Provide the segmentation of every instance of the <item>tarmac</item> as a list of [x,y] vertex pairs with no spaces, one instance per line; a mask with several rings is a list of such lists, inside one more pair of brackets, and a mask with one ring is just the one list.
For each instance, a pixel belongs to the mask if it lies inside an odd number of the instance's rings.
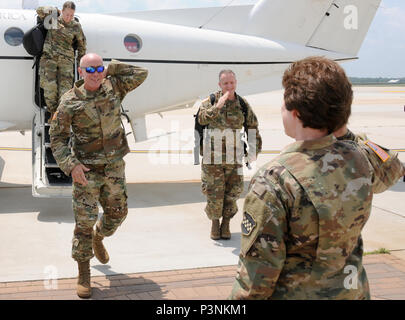
[[[238,203],[239,212],[231,222],[232,240],[213,241],[209,237],[210,223],[204,212],[205,201],[200,188],[200,167],[193,165],[192,145],[195,108],[179,110],[146,116],[149,141],[135,143],[132,135],[128,136],[132,152],[126,156],[129,210],[128,217],[114,236],[103,240],[110,254],[110,263],[102,266],[95,258],[91,261],[92,282],[95,288],[93,299],[223,299],[227,297],[235,275],[240,245],[241,208],[249,182],[256,169],[271,160],[285,146],[294,141],[284,134],[280,114],[282,91],[246,96],[259,119],[259,127],[263,140],[263,152],[252,170],[245,169],[245,191]],[[31,194],[31,132],[26,132],[24,136],[17,132],[2,132],[0,136],[0,223],[3,227],[0,236],[0,299],[75,299],[75,280],[78,268],[70,255],[74,223],[70,199],[34,199]],[[386,192],[374,196],[371,216],[362,233],[366,253],[383,248],[389,250],[390,254],[365,256],[364,260],[374,299],[405,299],[405,218],[404,203],[405,183],[401,180]],[[355,97],[349,127],[353,132],[365,132],[372,141],[398,151],[400,160],[405,163],[405,87],[354,87]]]

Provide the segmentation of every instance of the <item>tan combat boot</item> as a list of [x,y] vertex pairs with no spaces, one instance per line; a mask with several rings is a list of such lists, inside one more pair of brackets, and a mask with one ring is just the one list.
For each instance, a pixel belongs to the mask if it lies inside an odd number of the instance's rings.
[[222,221],[220,229],[221,237],[222,239],[226,239],[227,240],[231,239],[230,224],[230,219],[228,218],[223,218]]
[[96,230],[93,230],[93,234],[92,238],[93,248],[96,258],[103,264],[105,264],[109,261],[109,257],[108,253],[103,244],[102,241],[104,237],[98,233],[96,228]]
[[79,273],[77,287],[77,295],[81,298],[89,298],[91,295],[90,274],[90,260],[83,262],[78,262]]
[[212,240],[219,240],[220,238],[220,228],[219,219],[214,219],[216,220],[212,220],[211,237]]

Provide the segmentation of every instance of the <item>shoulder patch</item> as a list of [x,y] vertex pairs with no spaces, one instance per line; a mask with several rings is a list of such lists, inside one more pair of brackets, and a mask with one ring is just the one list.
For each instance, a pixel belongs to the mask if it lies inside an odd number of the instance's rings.
[[386,162],[390,157],[388,153],[384,151],[381,147],[374,143],[368,140],[365,143],[366,145],[372,149],[383,162]]
[[249,213],[245,212],[244,212],[243,216],[243,220],[241,224],[242,234],[248,237],[257,225],[256,221],[254,219]]

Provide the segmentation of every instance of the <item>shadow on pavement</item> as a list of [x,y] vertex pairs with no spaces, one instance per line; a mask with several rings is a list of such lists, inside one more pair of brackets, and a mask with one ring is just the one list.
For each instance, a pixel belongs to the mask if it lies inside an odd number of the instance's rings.
[[402,178],[401,177],[400,181],[389,189],[390,191],[399,192],[405,192],[405,180],[404,182]]
[[232,236],[230,240],[223,240],[223,239],[215,241],[214,245],[219,247],[230,248],[234,248],[232,251],[233,254],[237,256],[239,256],[240,250],[241,237],[241,233],[239,232],[232,232],[232,229],[231,232],[231,236]]
[[[146,208],[164,206],[168,206],[195,203],[206,202],[206,198],[201,191],[201,182],[169,182],[167,183],[150,183],[128,184],[128,204],[129,208]],[[244,191],[241,197],[245,197],[249,184],[248,180],[244,184]]]
[[124,296],[153,292],[154,298],[160,300],[164,299],[164,293],[161,286],[159,286],[156,282],[141,276],[135,278],[121,273],[114,272],[109,265],[97,265],[91,267],[106,275],[106,279],[111,282],[108,286],[104,284],[106,283],[98,282],[98,279],[92,279],[92,295],[91,300],[99,300],[117,297],[120,299]]
[[66,223],[72,223],[74,220],[71,206],[72,200],[69,198],[36,198],[32,197],[32,191],[31,186],[13,185],[10,187],[4,187],[3,183],[0,189],[0,214],[14,214],[32,212],[34,213],[39,212],[38,220],[40,221]]
[[[72,198],[34,198],[32,195],[31,186],[19,185],[11,185],[2,187],[4,184],[0,188],[0,214],[35,212],[39,212],[38,220],[46,222],[73,223],[74,219],[72,208]],[[128,208],[145,208],[167,206],[205,202],[206,198],[201,192],[201,187],[199,182],[187,182],[183,183],[170,182],[168,183],[135,183],[127,185],[128,191]],[[241,197],[245,196],[249,182],[245,182],[244,191]]]
[[0,180],[0,190],[9,188],[14,189],[29,188],[31,191],[31,185],[29,184],[18,184],[2,182]]

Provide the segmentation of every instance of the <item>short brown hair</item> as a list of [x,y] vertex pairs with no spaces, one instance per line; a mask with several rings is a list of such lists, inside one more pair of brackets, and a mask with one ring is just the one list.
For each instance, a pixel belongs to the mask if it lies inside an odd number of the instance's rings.
[[340,128],[347,123],[351,112],[351,106],[353,98],[352,86],[343,69],[339,64],[334,61],[321,57],[308,57],[308,58],[295,62],[285,71],[282,82],[284,89],[284,100],[286,108],[288,111],[297,110],[304,127],[308,127],[316,129],[327,129],[330,134]]
[[221,70],[219,74],[219,81],[221,78],[222,74],[232,74],[235,78],[236,80],[236,76],[235,74],[232,70],[228,69],[223,69],[225,70]]
[[74,2],[72,1],[66,1],[63,5],[63,10],[67,8],[71,9],[75,11],[76,10],[76,6]]

